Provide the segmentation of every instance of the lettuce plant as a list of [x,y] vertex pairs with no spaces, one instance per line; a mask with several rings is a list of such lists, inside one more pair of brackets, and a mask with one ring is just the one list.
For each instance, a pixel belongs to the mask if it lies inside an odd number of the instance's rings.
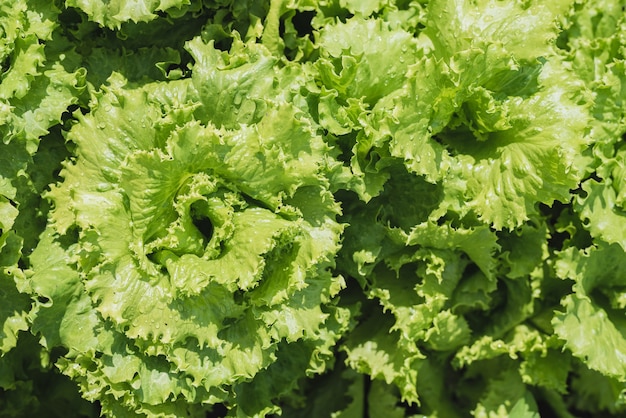
[[625,70],[625,5],[620,1],[396,0],[140,0],[0,0],[0,133],[0,417],[25,415],[139,417],[395,417],[621,416],[625,413],[626,351],[624,272],[626,265]]

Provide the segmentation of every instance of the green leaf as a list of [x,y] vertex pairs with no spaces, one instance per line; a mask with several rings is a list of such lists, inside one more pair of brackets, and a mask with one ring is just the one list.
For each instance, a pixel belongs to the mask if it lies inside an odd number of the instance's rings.
[[396,385],[400,391],[402,400],[412,403],[418,402],[418,397],[416,385],[416,378],[424,357],[414,342],[402,339],[398,332],[391,332],[390,328],[393,323],[393,319],[374,311],[369,318],[362,320],[357,328],[350,334],[343,347],[348,356],[346,361],[348,365],[360,373],[368,374],[375,379],[382,379],[387,383]]
[[530,274],[548,257],[546,244],[548,236],[547,226],[544,224],[533,225],[532,223],[527,223],[507,234],[501,233],[498,241],[502,246],[501,256],[502,264],[506,272],[507,277],[513,279],[520,278]]
[[609,307],[604,305],[596,295],[604,293],[609,294],[624,286],[622,270],[625,258],[623,249],[615,244],[610,246],[606,245],[591,247],[588,252],[569,250],[563,253],[557,265],[557,272],[560,277],[575,280],[574,293],[563,297],[562,304],[565,310],[557,313],[552,322],[556,334],[565,341],[565,347],[569,349],[573,355],[579,358],[590,368],[612,377],[623,379],[626,374],[623,359],[626,354],[626,339],[624,335],[624,320]]
[[22,245],[23,240],[12,231],[4,232],[0,235],[0,320],[1,327],[0,332],[0,357],[8,352],[16,346],[20,331],[26,331],[29,327],[26,317],[27,313],[30,309],[30,298],[25,294],[21,292],[17,280],[22,274],[17,265],[19,259],[21,255]]
[[626,368],[623,361],[626,354],[626,340],[620,327],[618,328],[609,318],[604,310],[594,305],[587,300],[570,294],[564,299],[563,304],[566,309],[565,313],[557,314],[553,322],[557,334],[566,341],[565,345],[575,356],[580,358],[592,369],[597,370],[607,375],[623,379],[626,374]]
[[[406,412],[400,405],[398,393],[395,387],[380,380],[373,380],[371,384],[367,399],[368,405],[368,413],[372,416],[385,416],[391,418],[403,418],[406,416]],[[341,414],[339,418],[343,417]]]
[[94,0],[67,0],[67,6],[78,8],[87,14],[90,19],[104,26],[111,28],[119,28],[121,24],[128,21],[139,22],[145,22],[157,18],[157,12],[163,11],[167,12],[171,9],[181,9],[191,4],[190,0],[116,0],[112,1]]
[[366,17],[379,10],[386,6],[388,2],[387,0],[368,0],[364,1],[348,0],[340,0],[339,3],[341,7],[345,8],[352,13],[360,15]]
[[458,0],[438,0],[429,3],[427,11],[429,20],[426,31],[440,53],[444,53],[446,58],[450,58],[454,52],[476,47],[481,47],[485,44],[492,44],[494,49],[502,48],[519,60],[532,60],[551,53],[558,33],[556,22],[559,15],[568,11],[572,3],[567,0],[554,1],[549,4],[533,1],[522,3],[503,3],[496,0],[480,0],[469,3]]
[[414,39],[409,33],[401,29],[392,29],[381,19],[364,19],[355,17],[346,22],[326,26],[320,33],[317,43],[321,49],[322,58],[316,64],[322,84],[329,90],[335,89],[343,99],[353,98],[363,99],[365,103],[371,104],[402,86],[408,67],[415,62],[418,48]]
[[575,369],[572,381],[571,386],[576,391],[578,396],[572,400],[574,407],[583,411],[588,411],[593,414],[618,414],[623,413],[625,405],[624,394],[625,386],[623,380],[614,378],[588,368],[579,363]]
[[494,257],[495,253],[499,248],[495,234],[488,228],[484,227],[468,228],[454,228],[450,224],[436,225],[430,222],[425,222],[414,227],[411,231],[407,238],[407,245],[418,245],[433,248],[462,250],[475,263],[488,278],[492,279],[494,275],[495,261]]
[[616,242],[626,251],[626,223],[624,222],[626,211],[617,204],[618,196],[615,189],[615,185],[611,179],[605,180],[601,183],[592,179],[586,181],[582,184],[582,188],[586,194],[585,198],[581,196],[576,197],[575,206],[585,226],[593,236],[611,244]]
[[16,218],[19,212],[17,208],[8,200],[2,195],[0,202],[0,231],[7,231],[11,229]]
[[475,417],[496,417],[539,418],[539,414],[537,410],[537,404],[532,394],[526,390],[518,373],[512,369],[505,369],[488,383],[486,391],[473,413]]
[[[583,85],[559,58],[551,44],[557,33],[554,22],[560,6],[567,8],[567,4],[555,5],[555,10],[541,5],[507,5],[487,1],[465,6],[443,1],[429,4],[429,23],[425,32],[435,48],[423,57],[419,65],[410,66],[402,88],[377,104],[375,125],[381,137],[392,136],[389,144],[391,155],[403,159],[407,168],[431,181],[443,180],[445,208],[463,216],[472,210],[483,221],[497,229],[518,227],[536,213],[535,202],[551,205],[554,200],[567,201],[581,176],[574,165],[578,156],[587,145],[586,128],[590,115]],[[536,50],[520,43],[507,29],[513,29],[533,39]],[[509,27],[519,21],[526,25],[537,24],[540,30]]]
[[239,39],[235,39],[229,53],[216,49],[213,42],[205,43],[198,37],[187,43],[187,48],[196,61],[192,77],[193,82],[203,106],[202,111],[197,113],[198,118],[204,121],[210,121],[219,127],[235,129],[242,124],[258,123],[267,111],[274,103],[277,107],[289,103],[298,104],[303,100],[297,97],[297,91],[293,91],[302,80],[303,71],[301,67],[291,64],[279,65],[278,60],[263,46],[252,42],[244,43]]
[[28,280],[30,287],[29,291],[38,297],[34,308],[29,314],[29,319],[31,323],[30,329],[33,334],[40,337],[40,344],[49,349],[63,345],[70,350],[81,352],[88,351],[97,341],[98,330],[101,326],[89,298],[80,282],[79,274],[71,266],[73,262],[71,255],[65,252],[58,243],[54,241],[54,236],[52,231],[46,229],[38,246],[31,255],[32,271]]

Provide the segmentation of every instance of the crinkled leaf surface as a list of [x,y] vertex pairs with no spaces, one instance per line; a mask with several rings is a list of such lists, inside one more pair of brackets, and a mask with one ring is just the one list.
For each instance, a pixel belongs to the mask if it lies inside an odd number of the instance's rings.
[[150,21],[157,18],[157,12],[164,12],[173,9],[180,9],[191,4],[190,0],[116,0],[112,1],[98,0],[94,1],[78,0],[67,0],[67,6],[75,7],[81,10],[88,15],[90,19],[104,26],[112,28],[119,28],[121,24],[129,21],[138,22]]
[[557,265],[559,276],[575,280],[574,293],[564,298],[563,303],[565,310],[557,314],[553,321],[556,334],[565,341],[565,345],[590,368],[609,376],[624,379],[625,374],[624,361],[626,350],[626,340],[624,336],[624,320],[612,307],[605,304],[598,293],[611,294],[614,290],[621,291],[625,285],[623,271],[626,258],[624,251],[619,245],[604,245],[577,252],[571,249],[563,253]]
[[[323,176],[325,145],[301,112],[288,103],[270,104],[256,124],[228,128],[193,120],[192,115],[211,114],[211,109],[204,109],[189,79],[163,84],[155,83],[135,87],[116,74],[105,91],[97,93],[98,107],[91,114],[82,116],[67,136],[76,146],[77,161],[67,163],[61,175],[65,180],[51,191],[53,228],[60,235],[77,228],[78,241],[66,249],[80,281],[67,291],[78,292],[78,303],[98,320],[96,339],[68,355],[68,360],[89,357],[91,352],[104,350],[100,342],[104,337],[118,348],[107,358],[97,358],[81,372],[69,363],[63,368],[68,375],[87,374],[81,381],[85,391],[101,393],[106,399],[127,387],[133,387],[126,407],[131,411],[167,409],[168,399],[179,399],[190,404],[228,401],[251,413],[265,414],[275,409],[271,399],[290,387],[288,380],[278,392],[266,392],[249,406],[230,397],[228,389],[253,379],[277,361],[304,343],[301,359],[285,369],[308,367],[322,372],[329,345],[338,339],[346,319],[339,309],[323,308],[344,284],[330,272],[342,227],[335,220],[339,210]],[[35,275],[33,281],[44,286],[54,275]],[[110,367],[125,363],[123,375]],[[116,383],[115,391],[106,390],[106,382]],[[62,345],[71,346],[71,341],[60,335]],[[35,292],[52,299],[42,289]],[[146,110],[136,115],[135,108]]]
[[196,417],[216,416],[451,417],[622,416],[626,410],[624,358],[624,212],[626,208],[625,91],[626,26],[622,3],[614,0],[505,2],[496,0],[364,1],[17,0],[0,3],[0,415],[48,415]]

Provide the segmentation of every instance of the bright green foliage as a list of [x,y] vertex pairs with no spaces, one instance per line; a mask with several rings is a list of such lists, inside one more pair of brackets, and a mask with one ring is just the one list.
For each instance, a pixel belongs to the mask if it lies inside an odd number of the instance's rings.
[[626,18],[624,1],[392,0],[0,0],[0,417],[55,416],[166,417],[455,417],[624,416],[626,412],[626,217]]
[[[124,395],[123,406],[131,411],[180,416],[193,404],[225,402],[249,414],[264,414],[273,409],[267,398],[234,397],[237,391],[255,391],[277,372],[289,375],[272,396],[279,395],[308,370],[321,371],[345,325],[347,311],[332,306],[331,299],[343,286],[343,280],[330,273],[342,228],[335,219],[340,209],[329,190],[325,176],[327,146],[303,113],[287,101],[267,102],[259,115],[244,113],[250,102],[243,100],[228,110],[247,120],[216,127],[211,120],[222,121],[220,106],[231,101],[219,98],[203,102],[205,91],[214,92],[211,79],[203,81],[204,73],[200,68],[192,80],[134,86],[115,73],[108,79],[108,87],[93,96],[93,111],[78,118],[66,137],[75,144],[76,163],[68,162],[60,174],[65,181],[52,188],[49,235],[60,239],[39,246],[32,257],[34,275],[30,281],[36,294],[53,302],[51,307],[40,305],[33,323],[49,345],[49,326],[39,325],[58,313],[63,315],[50,337],[71,350],[60,365],[64,373],[77,379],[91,400],[100,399],[104,411],[115,415],[121,406],[114,399]],[[57,273],[69,281],[67,291],[75,295],[81,320],[66,323],[67,312],[56,312],[53,306],[69,296],[58,287],[46,288],[56,267],[67,271]],[[191,44],[198,64],[219,52],[198,41]],[[280,356],[293,357],[294,369],[273,371],[272,364],[284,362]],[[243,69],[226,67],[212,77],[233,79]],[[46,248],[56,248],[57,255],[48,260]],[[77,327],[87,333],[76,340]],[[92,359],[93,352],[103,353],[103,357]],[[233,48],[248,48],[243,43]]]
[[118,27],[123,23],[128,21],[139,22],[149,21],[157,18],[157,12],[169,12],[173,9],[176,14],[183,14],[183,9],[188,9],[191,3],[190,0],[116,0],[112,1],[106,0],[68,0],[65,6],[78,8],[89,16],[89,19],[104,26],[113,28]]

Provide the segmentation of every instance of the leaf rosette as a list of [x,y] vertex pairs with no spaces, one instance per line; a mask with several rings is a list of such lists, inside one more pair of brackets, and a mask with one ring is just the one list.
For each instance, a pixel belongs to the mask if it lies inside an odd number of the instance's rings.
[[[328,148],[304,113],[285,100],[267,101],[255,120],[219,126],[215,116],[250,102],[227,97],[205,104],[197,84],[211,92],[211,86],[228,78],[235,87],[248,67],[242,59],[217,71],[224,78],[201,81],[207,54],[216,59],[220,53],[197,41],[192,45],[198,63],[192,80],[133,85],[116,73],[109,80],[109,86],[94,94],[94,111],[79,117],[66,138],[76,145],[75,159],[66,163],[61,175],[65,179],[48,194],[54,206],[47,244],[34,253],[34,264],[64,271],[66,293],[48,282],[60,276],[36,272],[30,281],[39,298],[33,325],[49,346],[62,345],[70,351],[59,363],[63,372],[78,381],[87,399],[100,399],[106,412],[115,413],[117,408],[150,415],[180,416],[222,402],[235,413],[263,415],[278,409],[271,401],[290,389],[300,377],[324,370],[331,348],[346,325],[347,315],[330,300],[343,286],[343,280],[331,273],[342,227],[336,220],[339,210],[324,175]],[[57,321],[37,322],[44,311],[49,319],[56,303],[78,304],[86,319],[79,329],[68,334],[61,310]],[[244,45],[238,43],[233,54],[246,54]],[[263,58],[263,47],[248,59]],[[283,69],[269,68],[278,80]],[[55,248],[53,258],[45,256],[46,248]],[[273,391],[266,390],[267,378],[272,380]]]
[[319,121],[329,131],[329,140],[342,148],[353,175],[345,187],[358,193],[365,202],[382,193],[386,180],[394,176],[389,169],[403,163],[410,172],[444,188],[445,197],[431,219],[452,213],[461,218],[469,215],[498,230],[517,228],[537,214],[536,203],[567,202],[582,175],[575,168],[575,158],[588,146],[589,98],[585,86],[559,55],[554,45],[558,35],[557,18],[570,7],[566,1],[547,6],[537,3],[511,4],[494,1],[471,3],[441,0],[429,3],[424,29],[416,36],[381,20],[356,18],[325,27],[319,38],[320,58],[317,63],[319,91]]

